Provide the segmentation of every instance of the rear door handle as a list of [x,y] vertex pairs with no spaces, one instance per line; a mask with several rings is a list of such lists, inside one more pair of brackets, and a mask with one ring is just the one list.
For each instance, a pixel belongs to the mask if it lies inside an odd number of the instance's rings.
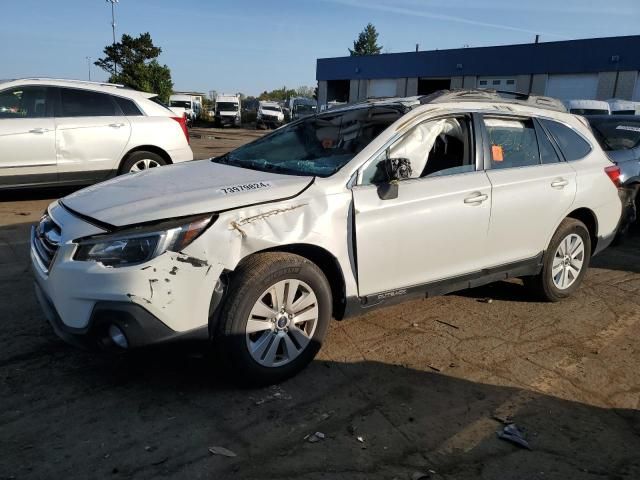
[[43,128],[37,128],[29,130],[29,133],[41,134],[45,133],[49,131],[49,129]]
[[563,188],[569,184],[569,181],[565,179],[561,178],[556,180],[555,180],[551,183],[551,187],[555,188],[559,188],[559,189]]
[[110,127],[115,128],[119,128],[125,126],[125,124],[123,123],[113,123],[109,125]]
[[479,192],[476,192],[470,196],[465,198],[464,201],[465,204],[477,205],[485,201],[489,198],[487,194],[483,194]]

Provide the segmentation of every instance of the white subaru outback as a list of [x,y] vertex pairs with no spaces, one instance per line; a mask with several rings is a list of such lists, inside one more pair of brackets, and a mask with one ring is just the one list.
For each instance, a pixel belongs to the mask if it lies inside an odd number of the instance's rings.
[[622,212],[616,184],[618,171],[598,145],[584,119],[563,112],[564,106],[543,97],[504,98],[491,91],[452,91],[421,97],[365,102],[299,120],[221,157],[126,175],[80,191],[51,204],[31,236],[31,254],[39,301],[57,333],[70,342],[128,348],[187,338],[211,339],[238,380],[259,385],[279,381],[303,369],[319,351],[331,317],[339,319],[415,296],[432,296],[512,277],[521,277],[546,300],[558,301],[578,289],[593,255],[607,247],[613,238]]

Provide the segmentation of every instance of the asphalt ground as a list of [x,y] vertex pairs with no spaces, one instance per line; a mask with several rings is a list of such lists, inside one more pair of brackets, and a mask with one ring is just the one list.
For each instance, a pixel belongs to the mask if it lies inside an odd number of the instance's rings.
[[[128,355],[91,354],[66,345],[53,334],[35,300],[29,264],[28,230],[49,203],[67,190],[0,194],[0,404],[0,478],[71,479],[107,478],[274,479],[417,479],[419,472],[436,479],[640,479],[640,232],[636,229],[626,242],[596,257],[584,283],[574,297],[556,304],[536,302],[517,279],[441,297],[414,301],[332,324],[319,357],[300,375],[276,387],[256,390],[239,389],[227,381],[200,347],[175,345]],[[263,133],[249,130],[192,129],[192,146],[197,158],[215,157]],[[498,438],[497,433],[512,421],[522,430],[531,450]],[[231,457],[209,453],[210,447],[225,447],[237,456]],[[316,443],[304,438],[316,432],[324,434]]]

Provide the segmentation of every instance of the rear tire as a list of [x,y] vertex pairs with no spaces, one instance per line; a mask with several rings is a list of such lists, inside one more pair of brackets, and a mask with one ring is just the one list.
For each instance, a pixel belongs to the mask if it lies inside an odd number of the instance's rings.
[[270,252],[251,256],[235,270],[228,288],[229,296],[223,305],[215,341],[218,352],[227,367],[226,371],[233,382],[246,386],[262,386],[280,382],[296,374],[309,364],[320,349],[328,327],[332,312],[332,299],[330,286],[321,269],[305,258],[297,255],[277,252]]
[[562,222],[553,236],[543,258],[543,268],[539,275],[525,278],[524,283],[535,295],[544,300],[552,302],[557,302],[572,295],[580,286],[588,269],[591,255],[591,240],[588,230],[584,224],[578,220],[571,218],[566,218]]
[[137,151],[128,155],[123,162],[119,170],[119,174],[132,173],[167,165],[167,161],[159,155],[155,153],[147,151]]

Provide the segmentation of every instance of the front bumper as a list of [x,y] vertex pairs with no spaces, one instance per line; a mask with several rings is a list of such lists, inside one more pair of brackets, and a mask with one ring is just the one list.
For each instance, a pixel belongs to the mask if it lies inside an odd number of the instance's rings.
[[209,338],[208,325],[186,332],[176,332],[170,328],[141,306],[133,303],[115,302],[97,302],[92,311],[89,322],[85,327],[79,328],[70,327],[63,322],[53,303],[46,295],[37,282],[34,284],[36,297],[46,318],[56,334],[64,341],[77,347],[88,349],[106,348],[115,347],[109,336],[109,328],[113,325],[117,326],[124,335],[127,341],[128,348],[135,348],[181,340],[205,340]]
[[277,118],[273,117],[272,118],[266,117],[261,117],[256,120],[257,124],[259,125],[263,125],[275,127],[279,127],[279,126],[283,125],[284,121],[282,120],[278,120]]
[[211,300],[222,271],[222,265],[209,265],[205,251],[193,248],[198,258],[191,257],[186,253],[167,252],[142,265],[117,268],[106,267],[99,263],[72,260],[77,246],[72,239],[101,232],[96,228],[83,222],[56,204],[48,210],[59,227],[60,237],[56,251],[45,257],[38,248],[36,233],[32,230],[31,243],[31,260],[37,296],[45,314],[59,336],[71,343],[96,344],[96,339],[103,337],[109,323],[114,323],[127,335],[130,346],[141,346],[164,342],[180,338],[205,337],[208,330]]
[[235,125],[240,125],[240,120],[238,117],[232,116],[218,116],[220,117],[216,117],[216,122],[221,125],[223,126],[230,125],[237,126]]

